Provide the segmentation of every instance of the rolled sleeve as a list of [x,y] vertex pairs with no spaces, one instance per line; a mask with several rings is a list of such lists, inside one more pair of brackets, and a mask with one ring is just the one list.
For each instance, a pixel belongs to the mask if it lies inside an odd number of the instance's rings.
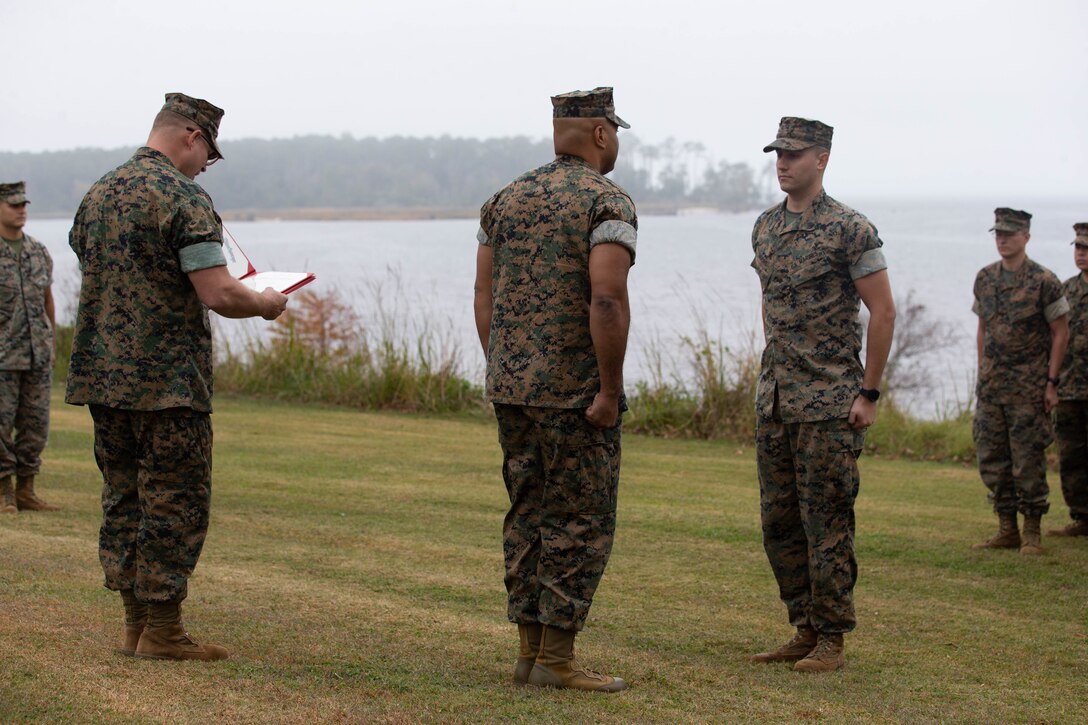
[[624,247],[630,252],[633,265],[636,254],[637,240],[637,231],[635,227],[627,222],[616,220],[609,220],[600,223],[590,234],[590,249],[600,244],[605,243],[616,243]]
[[880,248],[866,250],[849,268],[849,272],[852,280],[857,280],[887,268],[885,256]]
[[491,241],[481,225],[481,227],[478,230],[476,238],[479,244],[483,246],[491,246]]
[[1063,316],[1069,314],[1071,308],[1065,296],[1064,295],[1046,307],[1044,311],[1044,316],[1048,323],[1051,323]]
[[216,242],[201,242],[181,248],[178,253],[182,271],[188,273],[214,267],[227,265],[221,244]]

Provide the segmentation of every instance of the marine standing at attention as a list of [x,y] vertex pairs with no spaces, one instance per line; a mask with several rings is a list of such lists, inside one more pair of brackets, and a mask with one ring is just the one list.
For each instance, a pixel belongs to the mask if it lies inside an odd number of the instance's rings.
[[25,192],[25,182],[0,183],[0,338],[0,513],[15,513],[20,510],[55,511],[60,507],[45,502],[35,494],[34,485],[41,466],[41,454],[47,442],[54,348],[55,306],[51,290],[53,261],[45,246],[23,231],[27,218],[28,201]]
[[1062,493],[1072,519],[1071,524],[1047,532],[1053,536],[1088,536],[1088,222],[1074,224],[1074,262],[1079,272],[1063,283],[1063,292],[1069,306],[1069,343],[1061,369],[1056,420],[1056,434],[1059,451]]
[[552,97],[555,160],[516,179],[487,201],[481,211],[474,308],[476,324],[487,362],[486,390],[497,417],[504,478],[511,506],[504,522],[505,583],[508,593],[508,618],[518,626],[520,645],[514,677],[516,683],[609,692],[625,689],[622,679],[589,671],[576,662],[573,647],[609,558],[615,530],[620,461],[621,416],[625,408],[622,373],[630,316],[626,278],[635,258],[637,219],[632,199],[605,175],[614,168],[619,149],[618,129],[630,127],[615,114],[611,87]]
[[212,428],[210,422],[212,391],[212,339],[207,308],[227,317],[275,319],[284,311],[288,298],[270,288],[258,294],[233,278],[226,269],[220,220],[208,195],[193,179],[222,156],[216,140],[223,111],[205,100],[170,92],[153,124],[146,146],[90,187],[79,208],[68,240],[80,261],[82,281],[65,402],[89,406],[94,423],[95,457],[104,478],[99,554],[107,588],[120,592],[125,614],[123,654],[156,659],[218,660],[229,656],[225,647],[195,642],[183,628],[180,607],[206,537],[211,499]]
[[[1027,257],[1025,248],[1030,238],[1030,213],[1009,208],[997,208],[992,230],[1000,260],[978,271],[974,285],[974,311],[978,317],[977,346],[978,357],[977,400],[973,429],[980,475],[989,492],[988,498],[999,518],[999,531],[986,541],[973,545],[974,549],[1018,548],[1022,555],[1042,554],[1040,518],[1049,510],[1045,450],[1053,439],[1049,413],[1058,403],[1059,376],[1069,336],[1068,318],[1069,306],[1056,275]],[[1024,516],[1023,538],[1018,529],[1017,512]]]
[[[776,650],[755,655],[753,662],[796,661],[794,670],[812,672],[836,670],[844,665],[843,635],[856,627],[852,593],[857,577],[854,506],[859,486],[857,459],[862,453],[865,431],[874,422],[881,379],[891,344],[896,313],[881,243],[875,227],[862,215],[825,194],[822,181],[829,158],[833,128],[817,121],[787,116],[781,119],[777,138],[763,150],[777,153],[776,171],[786,200],[762,213],[753,229],[754,266],[761,283],[765,343],[757,392],[756,446],[764,546],[796,636]],[[869,310],[865,366],[861,362],[860,300]]]

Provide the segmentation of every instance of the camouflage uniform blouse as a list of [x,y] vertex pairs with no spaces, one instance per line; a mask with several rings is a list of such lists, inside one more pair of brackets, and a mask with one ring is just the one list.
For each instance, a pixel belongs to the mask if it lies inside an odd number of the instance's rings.
[[493,310],[487,360],[487,394],[491,402],[554,408],[588,407],[600,387],[598,366],[589,328],[590,284],[588,262],[591,248],[600,243],[620,243],[628,249],[634,262],[637,222],[634,203],[622,189],[578,157],[561,156],[546,165],[522,175],[492,197],[482,206],[479,242],[493,249]]
[[1063,294],[1061,283],[1053,273],[1027,258],[1010,280],[1003,275],[1001,261],[995,262],[979,271],[974,284],[975,301],[972,309],[985,323],[982,358],[980,362],[976,390],[978,398],[987,402],[1001,404],[1042,402],[1046,384],[1051,344],[1051,332],[1049,323],[1068,313],[1069,306]]
[[190,272],[225,264],[219,219],[208,196],[200,186],[177,170],[164,154],[146,147],[139,149],[129,161],[103,177],[88,191],[77,213],[68,241],[80,260],[82,283],[65,401],[74,404],[98,404],[114,408],[149,411],[183,406],[210,413],[212,390],[212,343],[208,314],[186,274]]
[[847,417],[862,383],[860,300],[853,281],[887,268],[877,231],[865,217],[822,192],[795,222],[787,222],[784,202],[760,214],[752,232],[753,266],[761,279],[762,307],[766,346],[763,352],[756,404],[758,415],[772,419],[777,392],[779,414],[783,423],[822,421]]
[[16,259],[11,246],[0,240],[0,370],[19,371],[48,367],[52,364],[53,332],[45,307],[45,291],[52,284],[53,262],[44,245],[25,233],[20,258]]
[[1061,382],[1057,389],[1060,400],[1088,400],[1088,284],[1080,273],[1063,283],[1063,291],[1069,307],[1070,340],[1060,375]]

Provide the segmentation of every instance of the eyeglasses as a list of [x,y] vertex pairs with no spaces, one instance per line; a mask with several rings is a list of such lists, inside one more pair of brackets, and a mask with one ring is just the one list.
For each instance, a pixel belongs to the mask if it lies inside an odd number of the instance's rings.
[[215,150],[210,141],[206,138],[202,129],[186,127],[187,132],[191,132],[196,131],[200,133],[200,137],[206,145],[208,149],[208,157],[204,167],[209,167],[213,165],[221,158]]

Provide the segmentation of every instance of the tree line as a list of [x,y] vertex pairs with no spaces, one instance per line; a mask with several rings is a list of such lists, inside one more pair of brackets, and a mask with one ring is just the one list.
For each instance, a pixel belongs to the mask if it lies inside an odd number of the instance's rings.
[[[474,211],[498,189],[523,172],[553,158],[552,141],[521,136],[486,139],[450,137],[418,137],[360,138],[311,135],[284,139],[246,139],[222,143],[226,161],[198,179],[222,210],[260,210],[324,208],[390,210],[419,208]],[[660,144],[649,144],[624,133],[619,161],[611,177],[629,192],[637,204],[646,204],[659,211],[699,205],[733,212],[766,206],[776,189],[771,166],[757,171],[746,164],[713,160],[702,144],[668,139]],[[103,174],[128,159],[134,148],[79,149],[47,152],[0,152],[1,181],[26,180],[35,215],[73,215],[86,190]]]

